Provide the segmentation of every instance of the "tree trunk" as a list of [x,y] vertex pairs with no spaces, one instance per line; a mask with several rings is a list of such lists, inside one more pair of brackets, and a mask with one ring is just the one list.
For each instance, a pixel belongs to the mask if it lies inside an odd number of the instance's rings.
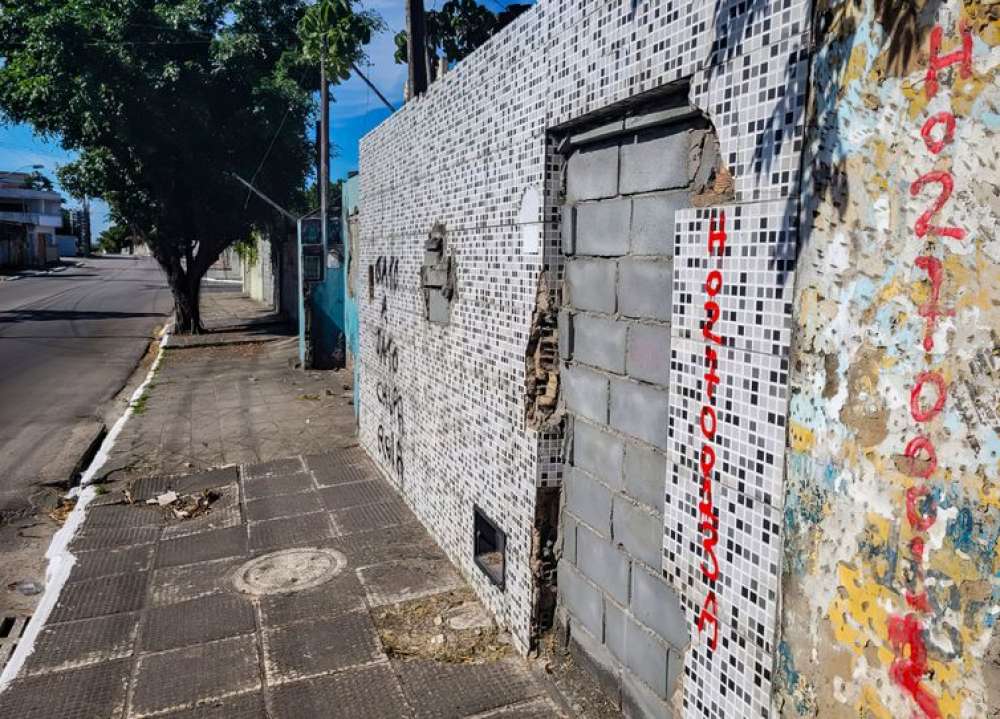
[[200,277],[195,277],[176,268],[178,271],[168,271],[168,283],[174,298],[175,310],[175,321],[174,332],[178,334],[201,334],[203,330],[200,315]]

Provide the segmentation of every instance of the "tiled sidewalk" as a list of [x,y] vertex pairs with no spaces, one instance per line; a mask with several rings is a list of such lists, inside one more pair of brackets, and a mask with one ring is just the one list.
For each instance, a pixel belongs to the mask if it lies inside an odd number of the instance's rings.
[[[377,475],[362,451],[355,446],[327,454],[276,460],[248,467],[214,470],[184,477],[141,479],[131,488],[136,504],[122,504],[119,491],[97,497],[88,509],[86,522],[70,547],[78,559],[44,630],[15,683],[0,697],[0,716],[24,719],[117,719],[159,716],[175,719],[440,717],[565,717],[548,684],[499,641],[473,663],[441,662],[432,651],[415,655],[388,651],[376,626],[390,613],[405,617],[409,609],[466,592],[460,577],[392,488]],[[256,596],[238,592],[233,581],[247,560],[300,546],[334,550],[345,563],[328,582],[304,591]],[[210,512],[192,520],[169,520],[164,510],[143,503],[169,489],[190,494],[213,488],[219,495]],[[461,609],[482,611],[466,599]],[[463,629],[474,640],[483,629]]]

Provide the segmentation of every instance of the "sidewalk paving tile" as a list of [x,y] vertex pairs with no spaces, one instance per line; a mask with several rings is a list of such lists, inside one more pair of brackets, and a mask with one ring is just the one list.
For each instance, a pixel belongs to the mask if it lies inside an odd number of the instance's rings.
[[139,613],[125,613],[48,625],[39,634],[33,651],[26,661],[24,671],[26,675],[70,669],[126,657],[132,654],[138,626]]
[[63,589],[56,604],[49,617],[49,621],[54,623],[118,613],[135,611],[141,608],[143,604],[149,576],[149,571],[131,574],[122,574],[67,584]]
[[247,518],[251,521],[261,521],[307,514],[325,510],[318,493],[314,491],[293,494],[277,495],[247,502]]
[[433,541],[419,522],[415,521],[380,529],[363,531],[336,537],[331,546],[345,554],[351,566],[362,567],[390,561],[399,561],[403,560],[418,561],[438,559],[445,559],[444,553]]
[[158,716],[158,719],[264,719],[267,715],[263,694],[257,691],[253,692],[212,700],[189,709]]
[[160,508],[149,506],[136,506],[124,504],[109,504],[91,508],[86,519],[86,528],[91,529],[117,529],[151,527],[156,528],[166,524],[166,519]]
[[272,699],[275,719],[315,719],[320,716],[326,719],[405,719],[411,716],[398,681],[388,664],[384,663],[345,671],[326,676],[284,684],[273,690]]
[[66,582],[70,583],[119,574],[128,574],[145,571],[151,568],[155,545],[150,544],[136,546],[108,551],[98,551],[77,553],[76,562],[73,566]]
[[118,719],[123,718],[126,693],[126,681],[129,671],[129,660],[118,660],[78,669],[36,676],[16,681],[0,697],[0,716],[21,719]]
[[247,500],[263,499],[268,497],[314,490],[316,486],[311,476],[303,471],[295,474],[280,476],[268,476],[244,482],[244,494]]
[[[291,475],[300,472],[304,470],[301,460],[297,457],[272,460],[257,464],[246,466],[244,469],[244,475],[245,479],[250,480],[266,477]],[[268,413],[274,410],[272,407],[261,407],[262,411]]]
[[384,658],[381,652],[376,630],[368,613],[361,611],[330,618],[324,618],[279,627],[263,631],[263,642],[265,657],[264,662],[268,683],[272,685],[323,674],[377,661]]
[[150,602],[152,606],[176,603],[232,589],[232,577],[236,569],[247,560],[241,556],[191,564],[155,569],[151,581]]
[[334,535],[334,526],[327,512],[320,512],[293,517],[249,523],[250,551],[254,555],[300,546],[315,546],[327,543]]
[[361,482],[345,483],[323,488],[319,492],[327,509],[333,510],[350,508],[356,506],[396,500],[396,496],[392,489],[382,482],[368,480]]
[[158,548],[156,564],[157,568],[202,562],[215,559],[246,555],[246,528],[240,526],[209,531],[161,542]]
[[220,593],[174,604],[165,605],[148,610],[140,634],[140,648],[147,652],[171,649],[252,633],[257,629],[253,608],[248,599],[234,594]]
[[389,605],[435,594],[460,587],[464,582],[447,559],[416,562],[406,561],[391,561],[357,569],[357,574],[366,591],[369,604],[374,607]]
[[541,695],[542,689],[517,661],[504,660],[500,662],[480,664],[451,664],[422,660],[391,660],[415,719],[449,719],[483,712],[523,701]]
[[255,635],[246,635],[159,653],[140,655],[136,669],[135,686],[130,709],[130,717],[141,717],[160,712],[187,708],[197,703],[216,699],[260,688],[259,659]]
[[389,501],[374,504],[360,505],[343,509],[332,510],[332,514],[338,527],[345,534],[375,529],[381,529],[409,522],[416,521],[416,517],[400,498],[394,498]]
[[355,611],[365,609],[365,593],[356,575],[347,569],[329,582],[313,589],[292,593],[261,596],[259,602],[262,625],[268,629],[322,617],[328,618]]
[[74,553],[119,548],[144,544],[151,544],[156,542],[160,534],[160,527],[107,528],[90,528],[86,524],[71,544],[70,548]]

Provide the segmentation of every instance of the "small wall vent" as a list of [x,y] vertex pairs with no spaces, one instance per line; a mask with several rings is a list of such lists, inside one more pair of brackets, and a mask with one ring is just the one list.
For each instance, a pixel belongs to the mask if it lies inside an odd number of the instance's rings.
[[494,585],[504,591],[505,585],[506,545],[506,535],[492,520],[487,517],[479,507],[474,506],[474,561]]

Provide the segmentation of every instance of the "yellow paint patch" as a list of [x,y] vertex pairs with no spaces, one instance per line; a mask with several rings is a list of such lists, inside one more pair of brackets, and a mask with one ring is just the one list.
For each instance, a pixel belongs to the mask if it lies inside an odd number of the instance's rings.
[[814,434],[810,429],[796,422],[791,422],[789,426],[789,436],[792,449],[798,451],[808,451],[814,446]]
[[867,684],[863,689],[861,699],[856,707],[857,715],[861,717],[870,717],[873,719],[896,719],[888,709],[883,704],[874,688]]
[[970,559],[960,557],[950,546],[950,541],[941,549],[930,556],[930,568],[936,575],[946,577],[958,583],[975,581],[981,578],[974,561]]
[[888,616],[882,606],[894,599],[894,595],[871,578],[870,571],[860,570],[849,564],[840,563],[837,570],[839,582],[838,593],[831,603],[828,612],[834,636],[838,642],[860,656],[872,641],[884,646],[887,641],[887,626]]

